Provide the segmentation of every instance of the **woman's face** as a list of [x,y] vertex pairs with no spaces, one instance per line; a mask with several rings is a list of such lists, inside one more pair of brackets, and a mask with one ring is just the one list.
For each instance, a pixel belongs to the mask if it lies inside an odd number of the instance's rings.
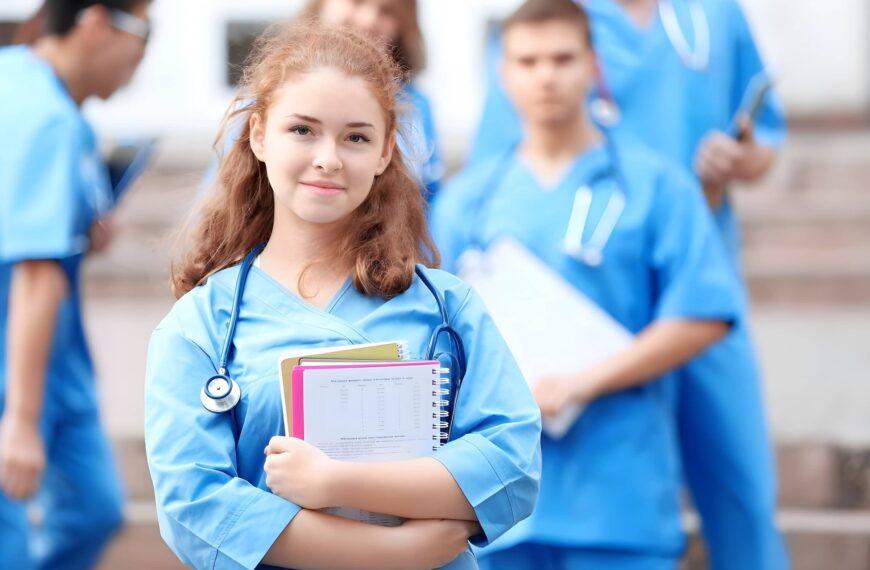
[[400,29],[399,4],[404,0],[323,0],[323,2],[319,16],[322,21],[331,25],[347,25],[359,30],[374,34],[391,43],[395,42],[398,38]]
[[331,68],[320,68],[291,78],[277,90],[264,118],[254,114],[251,119],[251,147],[257,158],[265,164],[269,180],[275,195],[275,221],[284,213],[292,219],[310,223],[327,224],[341,221],[357,208],[370,193],[375,176],[383,173],[390,162],[395,135],[387,132],[384,111],[364,80]]

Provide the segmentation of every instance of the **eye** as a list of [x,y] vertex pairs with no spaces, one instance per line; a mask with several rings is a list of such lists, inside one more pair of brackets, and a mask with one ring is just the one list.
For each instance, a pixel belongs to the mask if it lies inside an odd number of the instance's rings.
[[306,136],[312,134],[312,131],[310,127],[303,125],[298,125],[289,129],[289,131],[298,134],[302,136]]
[[356,133],[348,135],[348,140],[353,143],[359,144],[361,143],[370,142],[370,139],[361,134]]

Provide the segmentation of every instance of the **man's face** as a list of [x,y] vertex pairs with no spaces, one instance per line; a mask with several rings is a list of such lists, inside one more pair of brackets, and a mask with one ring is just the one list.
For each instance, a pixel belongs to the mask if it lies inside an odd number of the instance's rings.
[[[92,18],[85,21],[87,27],[89,51],[92,55],[90,61],[92,93],[103,99],[108,98],[131,80],[145,53],[146,41],[142,36],[129,32],[130,26],[146,28],[148,23],[147,2],[141,2],[130,13],[114,14],[115,18],[122,17],[124,21],[113,22],[113,15],[110,11],[103,9]],[[102,8],[95,5],[92,10]]]
[[574,118],[581,110],[587,93],[595,78],[596,63],[593,54],[577,24],[561,20],[553,20],[539,23],[515,24],[507,30],[503,39],[504,57],[502,68],[503,81],[509,95],[526,121],[537,124],[555,124]]

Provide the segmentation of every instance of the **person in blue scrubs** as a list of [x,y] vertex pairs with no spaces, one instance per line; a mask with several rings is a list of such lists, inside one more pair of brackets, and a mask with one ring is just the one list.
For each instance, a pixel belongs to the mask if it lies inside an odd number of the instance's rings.
[[[424,201],[396,143],[400,70],[387,52],[355,32],[313,24],[302,24],[271,33],[261,44],[239,97],[253,104],[234,108],[244,119],[242,134],[222,163],[219,178],[225,185],[206,204],[190,237],[189,249],[172,270],[178,301],[153,334],[149,348],[145,400],[145,439],[162,537],[183,562],[197,568],[236,569],[262,567],[313,568],[478,568],[468,544],[487,545],[531,513],[537,496],[540,467],[540,413],[528,387],[480,299],[460,279],[436,269],[438,255],[425,227]],[[453,414],[452,439],[430,457],[406,461],[349,464],[328,459],[304,441],[284,436],[277,361],[287,349],[405,339],[413,358],[427,357],[427,344],[446,318],[462,340],[468,365]],[[235,298],[241,299],[227,372],[241,389],[241,399],[231,412],[217,413],[204,408],[199,396],[205,382],[219,371]],[[317,510],[332,503],[337,480],[347,506],[411,519],[395,528],[366,525]],[[437,346],[459,358],[457,347],[446,334],[437,336]],[[257,254],[257,260],[243,274],[240,259]],[[235,284],[240,274],[248,276],[242,288]]]
[[[0,49],[0,126],[4,135],[0,145],[0,567],[26,570],[39,568],[92,569],[103,547],[122,523],[122,491],[110,444],[100,426],[92,367],[82,323],[80,272],[85,256],[104,247],[106,236],[101,223],[113,205],[107,170],[99,155],[95,134],[79,109],[90,96],[106,98],[129,80],[143,56],[148,26],[146,1],[105,1],[48,1],[42,9],[46,30],[33,46],[14,46]],[[32,498],[43,510],[43,523],[31,529],[26,512]]]
[[[680,476],[675,416],[670,406],[666,374],[723,337],[739,316],[744,300],[697,184],[676,165],[634,143],[611,139],[596,128],[582,103],[596,76],[596,59],[591,47],[586,12],[569,0],[528,0],[505,23],[502,76],[522,119],[523,137],[515,149],[466,168],[445,187],[433,207],[432,228],[446,268],[461,270],[467,251],[485,248],[503,238],[515,239],[636,336],[636,341],[626,350],[581,373],[534,379],[533,391],[544,416],[554,416],[570,403],[585,405],[583,413],[563,438],[542,437],[543,465],[540,496],[535,513],[481,552],[481,568],[612,569],[675,569],[686,545],[680,519]],[[581,249],[593,247],[600,228],[610,227],[614,205],[625,202],[603,244],[600,265],[566,252],[563,245],[570,221],[582,210],[580,197],[585,188],[591,188]]]
[[[676,161],[697,176],[706,193],[735,271],[740,274],[739,224],[733,212],[728,189],[732,181],[754,181],[766,174],[785,135],[785,119],[775,92],[768,93],[750,129],[741,115],[752,95],[750,88],[766,70],[743,12],[734,0],[675,0],[671,2],[598,0],[586,2],[604,86],[594,96],[611,98],[619,108],[620,120],[611,130],[617,139],[638,140]],[[774,460],[765,417],[760,378],[746,314],[728,336],[682,369],[676,402],[680,419],[679,436],[686,479],[701,518],[709,559],[714,570],[753,568],[779,570],[788,567],[787,552],[775,522],[776,480]],[[520,122],[495,73],[499,56],[498,38],[489,43],[489,93],[470,157],[472,163],[505,151],[520,138]],[[695,39],[708,35],[708,61],[702,67],[704,51]]]
[[[430,100],[412,81],[425,67],[425,46],[419,22],[417,0],[310,0],[302,11],[303,17],[319,19],[329,25],[345,25],[380,38],[391,46],[391,53],[404,72],[401,95],[402,108],[399,130],[399,147],[406,158],[407,164],[424,190],[427,201],[437,194],[444,171]],[[241,125],[234,124],[229,127],[231,135],[223,138],[222,150],[224,154],[229,150],[241,129]],[[219,164],[215,161],[210,167],[203,184],[203,191],[214,183]]]

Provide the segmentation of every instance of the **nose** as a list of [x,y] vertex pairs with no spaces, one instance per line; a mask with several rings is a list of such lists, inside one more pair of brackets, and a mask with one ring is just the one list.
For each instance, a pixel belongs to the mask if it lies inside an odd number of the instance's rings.
[[557,75],[557,67],[555,64],[548,62],[542,62],[537,69],[537,78],[540,83],[547,85],[551,84]]
[[314,156],[313,163],[314,168],[323,173],[331,173],[342,169],[343,165],[341,160],[338,154],[335,142],[331,140],[325,139],[318,145]]

